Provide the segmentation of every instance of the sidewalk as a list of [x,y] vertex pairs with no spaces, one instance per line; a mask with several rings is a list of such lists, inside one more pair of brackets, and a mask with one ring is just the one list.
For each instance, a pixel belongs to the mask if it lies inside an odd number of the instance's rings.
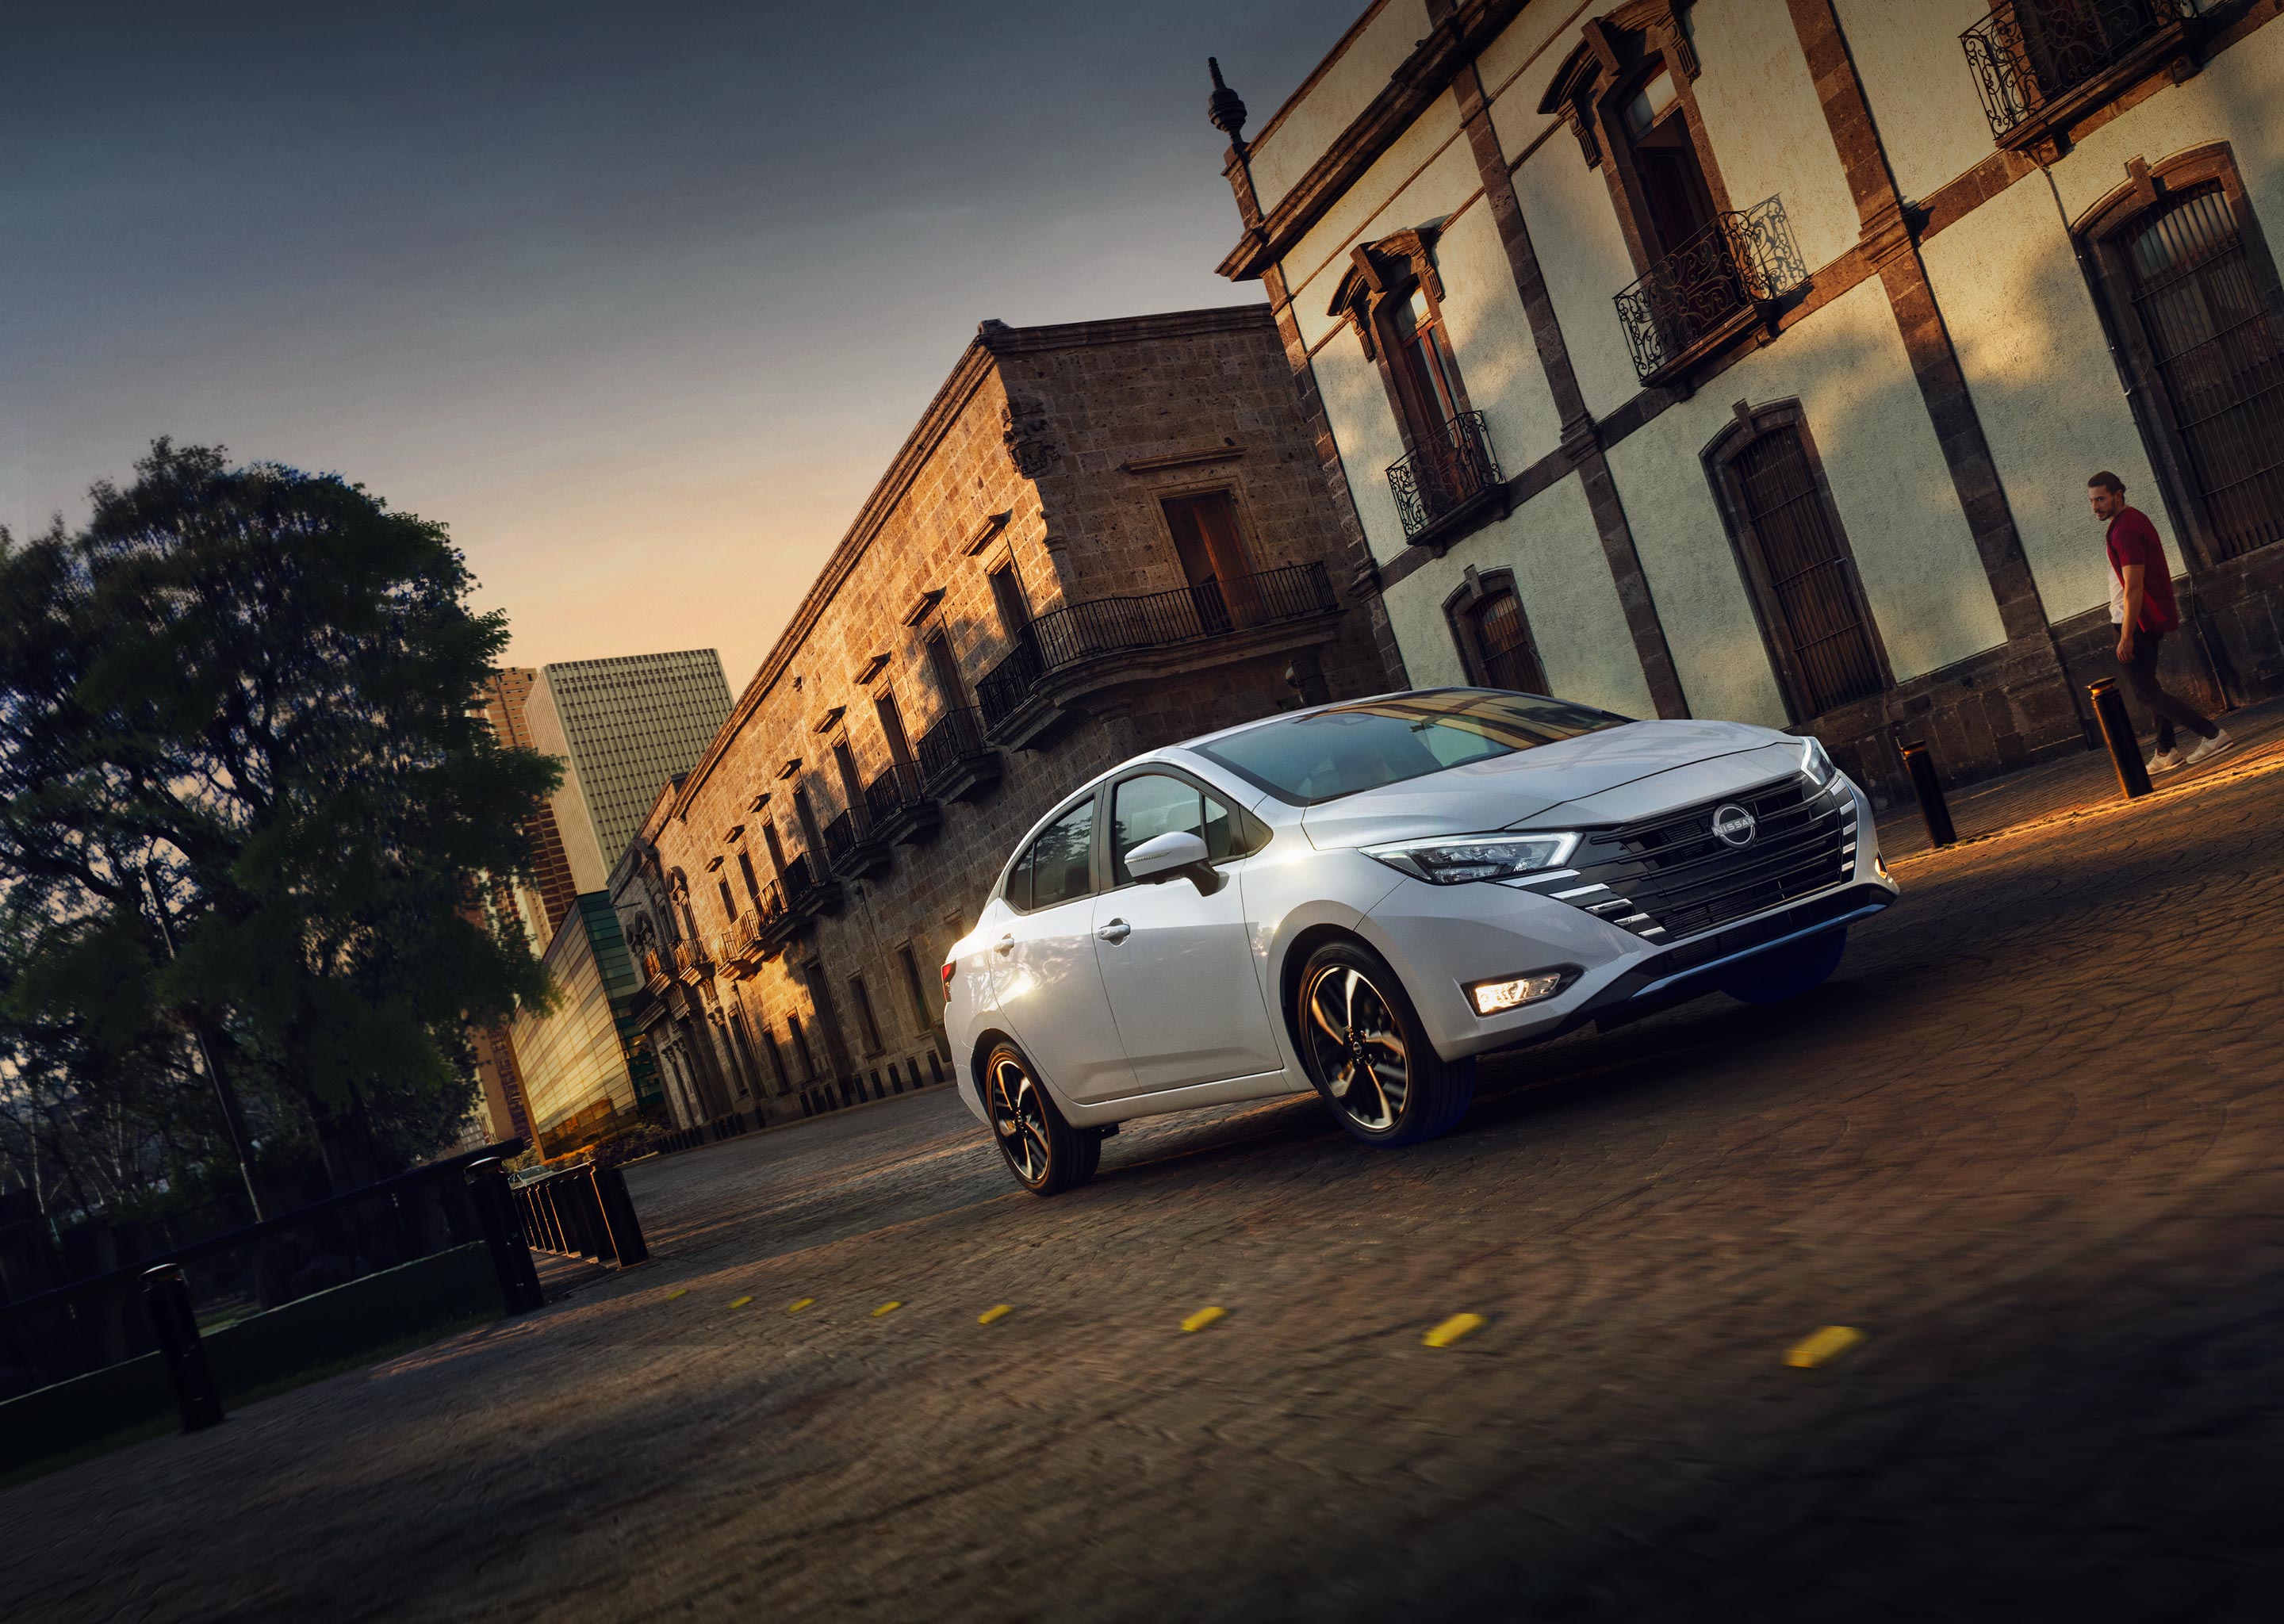
[[[2123,802],[2114,765],[2106,749],[2095,749],[1978,784],[1946,796],[1959,840],[1968,841],[2008,829]],[[2240,776],[2247,768],[2284,765],[2284,699],[2272,699],[2231,712],[2218,720],[2237,742],[2234,747],[2201,767],[2153,776],[2154,792],[2143,804],[2158,807],[2180,792],[2216,778]],[[1877,828],[1882,855],[1890,861],[1927,854],[1931,848],[1916,802],[1907,800],[1879,816]],[[2155,745],[2147,736],[2140,740],[2145,760]]]

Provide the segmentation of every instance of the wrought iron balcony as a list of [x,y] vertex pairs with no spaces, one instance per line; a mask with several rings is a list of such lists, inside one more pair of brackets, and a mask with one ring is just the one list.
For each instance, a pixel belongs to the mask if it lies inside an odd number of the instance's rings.
[[865,786],[865,804],[875,831],[883,839],[902,844],[920,844],[935,834],[940,826],[941,812],[935,800],[926,793],[918,763],[911,761],[893,761]]
[[809,925],[809,917],[788,908],[785,890],[775,881],[763,886],[756,933],[764,958],[805,932]]
[[1474,515],[1504,504],[1505,494],[1498,463],[1488,438],[1482,412],[1470,410],[1445,422],[1439,438],[1429,439],[1387,469],[1387,477],[1408,543],[1430,546],[1453,540]]
[[2004,0],[1959,37],[1995,138],[2002,144],[2024,145],[2045,135],[2100,96],[2106,72],[2145,53],[2153,59],[2176,47],[2201,9],[2197,0]]
[[809,918],[821,913],[837,913],[843,900],[841,886],[826,876],[826,870],[807,853],[799,853],[786,860],[782,878],[788,911]]
[[949,800],[973,800],[997,785],[1003,769],[999,755],[984,739],[981,722],[974,707],[950,707],[921,736],[915,752],[922,785],[929,795]]
[[682,979],[693,984],[710,976],[713,967],[712,961],[701,942],[685,939],[675,941],[672,951],[677,973]]
[[1780,300],[1803,285],[1807,276],[1779,198],[1772,196],[1746,210],[1720,213],[1701,231],[1650,269],[1639,281],[1614,297],[1639,375],[1645,384],[1667,378],[1757,319],[1766,320]]
[[1022,708],[1055,674],[1106,655],[1195,643],[1253,628],[1271,626],[1337,613],[1339,605],[1323,565],[1312,562],[1146,595],[1081,600],[1035,619],[1012,651],[975,685],[984,727],[995,730]]
[[667,964],[656,949],[647,949],[644,956],[647,987],[653,993],[662,992],[672,978]]
[[889,843],[876,834],[868,810],[854,807],[832,819],[824,829],[825,852],[832,872],[838,878],[850,879],[864,878],[886,870],[893,860]]

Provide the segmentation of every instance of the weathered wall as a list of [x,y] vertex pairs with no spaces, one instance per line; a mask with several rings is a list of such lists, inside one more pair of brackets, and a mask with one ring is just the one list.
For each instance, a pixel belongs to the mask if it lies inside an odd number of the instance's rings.
[[1296,183],[1326,145],[1330,144],[1387,85],[1391,75],[1431,27],[1424,0],[1382,0],[1331,62],[1256,136],[1253,160],[1255,183],[1263,208],[1271,208]]

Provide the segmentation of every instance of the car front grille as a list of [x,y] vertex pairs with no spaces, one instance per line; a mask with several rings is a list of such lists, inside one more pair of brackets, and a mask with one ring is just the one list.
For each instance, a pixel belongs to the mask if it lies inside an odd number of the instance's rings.
[[[1514,883],[1587,911],[1652,941],[1677,941],[1843,883],[1852,871],[1858,841],[1856,807],[1843,776],[1822,787],[1798,775],[1611,829],[1589,832],[1577,848],[1571,869]],[[1728,840],[1715,832],[1716,816],[1727,813]],[[1730,808],[1748,812],[1752,826],[1748,835]]]

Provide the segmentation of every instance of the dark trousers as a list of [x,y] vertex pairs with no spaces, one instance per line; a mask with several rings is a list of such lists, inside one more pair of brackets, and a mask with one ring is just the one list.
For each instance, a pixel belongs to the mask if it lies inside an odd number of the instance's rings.
[[2215,737],[2219,729],[2188,704],[2162,689],[2156,669],[2163,634],[2138,629],[2133,634],[2132,658],[2124,666],[2125,683],[2136,699],[2156,718],[2156,750],[2162,754],[2174,749],[2176,724],[2206,739]]

